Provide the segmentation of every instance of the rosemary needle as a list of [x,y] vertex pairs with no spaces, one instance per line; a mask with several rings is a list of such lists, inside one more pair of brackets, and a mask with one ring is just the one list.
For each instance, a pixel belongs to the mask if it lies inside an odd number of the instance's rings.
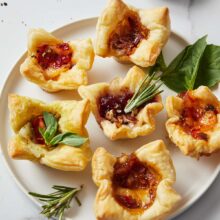
[[66,209],[70,208],[70,204],[73,198],[75,198],[76,201],[79,206],[81,206],[81,202],[79,200],[77,196],[77,193],[82,190],[83,186],[80,186],[80,188],[75,188],[63,186],[55,185],[52,188],[56,190],[55,192],[45,195],[32,192],[30,192],[28,193],[34,197],[40,198],[38,199],[46,204],[42,206],[42,209],[41,214],[42,214],[48,218],[55,217],[59,217],[59,220],[62,220],[64,213],[65,209]]
[[147,75],[146,76],[141,83],[132,97],[127,104],[124,110],[125,113],[128,113],[132,111],[146,102],[150,100],[162,92],[164,91],[158,89],[161,87],[162,83],[161,83],[157,85],[157,84],[160,80],[160,78],[155,81],[153,81],[154,77],[156,74],[156,72],[154,72],[151,76]]

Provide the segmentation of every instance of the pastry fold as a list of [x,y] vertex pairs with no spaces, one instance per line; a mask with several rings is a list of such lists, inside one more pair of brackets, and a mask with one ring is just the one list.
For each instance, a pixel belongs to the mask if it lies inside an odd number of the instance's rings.
[[66,171],[79,171],[83,170],[91,159],[92,153],[88,141],[79,147],[74,147],[63,144],[59,144],[54,147],[48,148],[44,145],[35,143],[32,139],[31,135],[30,120],[46,111],[59,116],[58,126],[61,133],[66,132],[70,132],[78,134],[84,137],[89,137],[85,127],[90,111],[89,103],[87,100],[77,101],[55,101],[49,104],[45,104],[44,102],[15,94],[9,94],[8,104],[10,113],[10,123],[15,135],[11,139],[8,148],[9,155],[14,159],[21,159],[35,161],[53,168]]
[[[108,152],[102,147],[98,148],[95,152],[92,159],[92,168],[93,180],[98,187],[98,191],[96,195],[95,203],[94,207],[97,220],[105,220],[109,219],[120,220],[154,220],[163,219],[171,212],[173,208],[179,201],[181,197],[175,191],[172,187],[175,181],[175,170],[169,153],[165,145],[162,140],[158,140],[147,144],[143,146],[134,152],[137,157],[140,161],[149,165],[153,168],[160,174],[161,178],[156,190],[156,195],[153,204],[142,212],[136,212],[133,210],[125,208],[118,203],[113,196],[114,190],[112,179],[113,174],[114,170],[114,166],[116,162],[116,158]],[[142,199],[148,196],[146,190],[146,196],[141,190]],[[127,188],[122,191],[127,193]]]
[[[168,40],[170,33],[170,24],[169,11],[167,7],[162,7],[150,9],[137,9],[132,6],[126,4],[121,0],[109,0],[106,7],[100,16],[96,28],[95,53],[102,57],[115,57],[118,61],[123,62],[131,62],[142,67],[146,67],[154,65],[162,49]],[[135,16],[138,23],[144,27],[141,29],[146,29],[146,35],[138,44],[131,54],[121,54],[114,50],[110,49],[110,39],[112,34],[118,29],[120,34],[120,24],[124,22],[130,14]],[[133,36],[131,36],[132,40],[134,37],[134,43],[137,39]]]
[[88,82],[87,72],[91,69],[94,59],[94,54],[93,47],[91,39],[79,40],[75,40],[68,42],[69,45],[73,52],[71,57],[72,67],[68,69],[62,67],[53,69],[53,68],[46,69],[41,68],[36,58],[36,54],[39,46],[46,45],[55,45],[64,43],[63,41],[55,37],[51,34],[42,29],[30,29],[28,36],[28,52],[27,57],[21,66],[20,69],[21,74],[28,80],[38,85],[43,89],[49,92],[56,92],[62,90],[72,90],[76,89],[81,85],[86,85]]
[[[210,105],[214,107],[218,112],[216,115],[216,122],[214,126],[206,131],[205,130],[206,137],[207,135],[207,140],[199,139],[194,138],[192,135],[186,132],[179,122],[181,119],[181,115],[185,108],[183,99],[180,97],[171,96],[167,97],[166,102],[166,108],[168,115],[168,119],[166,123],[166,129],[168,133],[169,137],[174,144],[177,145],[184,155],[189,155],[198,158],[203,155],[207,155],[207,156],[220,149],[220,116],[219,111],[220,107],[220,103],[216,96],[214,95],[208,87],[204,86],[200,86],[200,87],[190,92],[192,93],[193,97],[204,105]],[[213,118],[209,118],[209,114],[207,114],[207,118],[203,117],[203,123],[206,123],[209,127],[209,120]],[[194,107],[199,107],[198,105]]]
[[160,94],[154,97],[155,101],[144,104],[139,111],[135,117],[137,121],[135,123],[121,124],[119,125],[116,123],[101,117],[99,110],[98,101],[99,97],[106,93],[117,95],[121,91],[125,90],[134,93],[141,82],[145,77],[145,73],[141,69],[134,65],[128,72],[125,78],[121,78],[117,77],[109,83],[99,83],[86,86],[80,86],[78,90],[81,97],[90,101],[92,111],[96,119],[103,131],[106,136],[112,140],[128,138],[135,138],[139,136],[144,136],[149,134],[155,130],[155,115],[162,111],[163,107]]

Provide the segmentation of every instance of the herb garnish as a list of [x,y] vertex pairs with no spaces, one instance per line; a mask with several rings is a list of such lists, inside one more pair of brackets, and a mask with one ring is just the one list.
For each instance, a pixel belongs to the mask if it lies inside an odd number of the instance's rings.
[[60,143],[75,147],[78,147],[85,143],[88,139],[89,138],[82,137],[79,135],[74,133],[68,132],[57,134],[58,127],[58,123],[56,117],[55,119],[54,115],[48,112],[43,112],[43,116],[46,127],[47,128],[39,128],[39,131],[43,138],[44,138],[45,142],[48,146],[52,146],[56,145]]
[[200,64],[195,83],[195,88],[199,87],[201,85],[205,85],[209,87],[213,87],[214,86],[218,83],[220,82],[220,46],[212,45],[207,45],[203,55],[201,59]]
[[154,97],[164,91],[160,90],[158,90],[162,84],[163,83],[157,84],[160,80],[160,79],[155,80],[157,81],[153,81],[155,76],[156,72],[155,72],[150,76],[147,74],[145,78],[143,80],[140,85],[137,89],[133,96],[129,101],[126,106],[124,110],[125,113],[128,113],[132,111],[143,104],[144,103],[154,98]]
[[42,205],[42,209],[43,209],[41,213],[42,214],[48,218],[55,217],[59,217],[59,220],[62,220],[62,218],[64,214],[65,209],[66,209],[70,208],[70,204],[73,198],[74,198],[79,206],[81,206],[81,203],[77,196],[77,193],[81,191],[83,186],[79,187],[81,188],[75,188],[63,186],[55,185],[52,188],[56,190],[56,191],[50,194],[45,195],[32,192],[28,192],[31,196],[39,198],[39,200],[44,202],[45,204],[46,205]]
[[161,79],[167,87],[179,93],[188,90],[192,90],[197,88],[201,85],[211,87],[217,84],[220,80],[220,46],[212,45],[207,45],[206,39],[207,37],[206,35],[198,40],[193,44],[188,46],[174,58],[172,62],[167,66],[164,61],[162,53],[160,55],[157,60],[155,65],[150,68],[150,72],[158,71],[158,70],[162,72]]

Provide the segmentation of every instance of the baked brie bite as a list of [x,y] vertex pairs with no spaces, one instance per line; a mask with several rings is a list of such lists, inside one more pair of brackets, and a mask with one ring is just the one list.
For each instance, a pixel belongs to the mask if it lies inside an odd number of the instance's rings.
[[207,86],[201,86],[194,90],[190,90],[175,97],[173,96],[167,97],[166,104],[166,108],[169,118],[166,123],[166,128],[170,138],[174,144],[176,144],[185,155],[189,155],[193,157],[199,158],[201,156],[205,155],[207,156],[220,149],[220,103],[216,96],[215,96]]
[[43,89],[49,92],[54,92],[62,90],[70,90],[77,89],[81,85],[86,85],[88,80],[87,77],[87,71],[90,70],[93,64],[94,57],[94,53],[91,39],[81,40],[76,40],[68,42],[64,42],[42,29],[30,29],[28,36],[28,52],[27,57],[23,63],[20,68],[21,74],[30,81],[38,85]]
[[139,136],[144,136],[154,131],[155,129],[155,115],[159,113],[163,108],[160,95],[157,95],[131,112],[125,114],[125,107],[146,75],[141,69],[134,65],[128,72],[125,78],[116,78],[109,83],[99,83],[86,86],[80,86],[78,90],[79,93],[82,98],[90,100],[91,108],[96,120],[102,129],[105,135],[112,140],[120,139],[125,138],[135,138]]
[[[8,148],[9,154],[13,159],[21,159],[35,161],[53,168],[66,171],[79,171],[83,170],[91,159],[91,155],[92,153],[89,144],[87,131],[85,127],[90,111],[88,100],[76,101],[55,101],[49,104],[45,104],[44,102],[15,94],[10,94],[8,101],[9,102],[10,120],[11,126],[16,135],[11,138]],[[44,134],[48,136],[54,131],[56,132],[57,137],[61,138],[60,134],[70,137],[70,133],[74,133],[71,135],[79,135],[87,140],[83,144],[75,143],[77,147],[71,146],[70,140],[69,138],[65,143],[61,141],[58,144],[57,140],[52,139],[55,144],[52,145],[52,140],[49,144],[44,140],[46,140],[42,134],[42,130],[46,130]],[[50,117],[46,122],[43,116],[46,112]],[[51,117],[55,119],[55,124],[51,121]],[[54,129],[55,126],[57,128],[57,132]]]
[[105,57],[114,57],[121,62],[130,62],[143,67],[153,66],[163,47],[166,43],[170,34],[170,21],[168,8],[164,7],[151,9],[137,9],[131,6],[126,5],[122,0],[109,0],[107,6],[99,17],[96,29],[95,53],[100,56]]
[[175,181],[175,170],[169,153],[162,140],[157,140],[143,146],[130,155],[123,154],[117,158],[112,155],[103,148],[98,148],[95,152],[92,159],[92,169],[93,179],[95,183],[99,188],[95,200],[95,212],[97,220],[153,220],[162,219],[171,212],[173,207],[177,204],[180,199],[180,195],[178,195],[172,187]]

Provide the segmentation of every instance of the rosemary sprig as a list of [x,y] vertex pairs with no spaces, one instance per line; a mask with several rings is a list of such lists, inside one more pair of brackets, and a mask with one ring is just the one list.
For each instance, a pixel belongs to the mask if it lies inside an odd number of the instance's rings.
[[158,80],[153,81],[156,74],[156,72],[154,72],[151,76],[147,75],[146,76],[141,83],[132,97],[127,104],[124,110],[125,113],[128,113],[132,111],[143,104],[144,103],[150,100],[162,92],[164,91],[158,89],[161,87],[162,83],[161,83],[157,85],[157,84],[160,80],[160,78],[156,79]]
[[46,204],[42,206],[42,209],[41,214],[42,214],[48,218],[55,217],[59,217],[59,220],[62,220],[62,218],[64,214],[65,209],[66,209],[70,208],[70,204],[73,198],[74,198],[78,205],[81,206],[81,203],[77,196],[77,193],[81,191],[83,187],[84,186],[80,186],[80,188],[75,188],[63,186],[55,185],[52,188],[56,190],[56,191],[50,194],[45,195],[36,193],[34,192],[28,192],[31,196],[39,198],[39,200],[45,203]]

